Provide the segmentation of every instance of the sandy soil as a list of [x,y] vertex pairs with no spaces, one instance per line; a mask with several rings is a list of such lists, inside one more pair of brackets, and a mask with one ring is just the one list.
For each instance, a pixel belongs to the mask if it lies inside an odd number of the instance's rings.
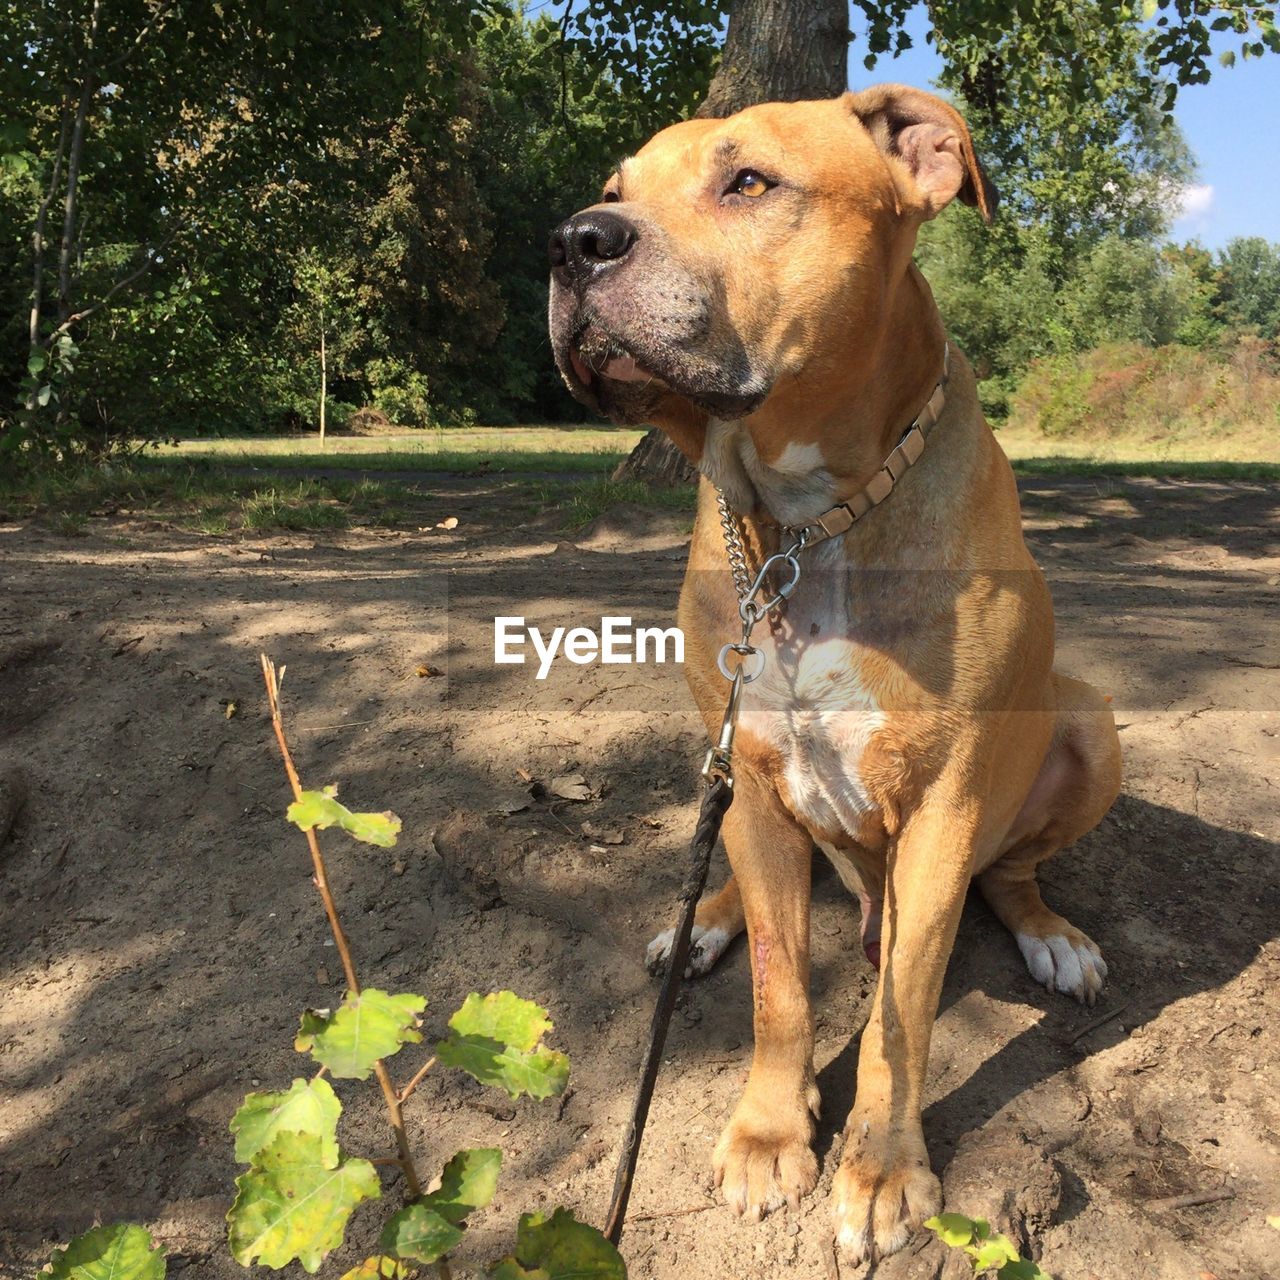
[[[281,821],[287,790],[269,737],[256,661],[263,647],[287,665],[286,699],[301,769],[313,786],[338,779],[354,807],[397,809],[406,833],[395,851],[327,841],[334,882],[366,983],[426,994],[433,1034],[468,990],[509,986],[550,1006],[574,1076],[564,1103],[513,1105],[452,1074],[429,1077],[409,1118],[426,1169],[464,1145],[501,1144],[507,1161],[496,1203],[470,1230],[461,1268],[501,1255],[521,1210],[562,1203],[599,1222],[655,990],[641,963],[645,941],[668,921],[691,823],[701,739],[677,667],[557,666],[544,683],[527,667],[492,665],[492,618],[522,613],[539,626],[627,613],[650,625],[672,615],[688,520],[623,510],[571,544],[537,522],[508,529],[497,480],[429,480],[418,529],[373,534],[222,539],[104,518],[76,539],[36,526],[0,525],[0,766],[25,770],[31,795],[0,855],[0,1272],[26,1275],[52,1245],[100,1220],[142,1220],[193,1275],[241,1275],[225,1251],[223,1219],[236,1172],[226,1122],[247,1089],[282,1086],[305,1067],[290,1045],[300,1008],[336,1000],[338,969],[309,880],[304,842]],[[1263,1219],[1280,1208],[1280,932],[1277,498],[1262,485],[1037,481],[1023,486],[1028,528],[1059,602],[1060,663],[1113,693],[1127,753],[1126,791],[1100,829],[1046,869],[1046,896],[1102,944],[1112,981],[1095,1011],[1042,991],[981,902],[968,905],[934,1040],[925,1133],[953,1209],[1000,1216],[1057,1277],[1280,1277],[1280,1236]],[[634,1278],[833,1277],[826,1204],[873,977],[858,945],[857,910],[829,871],[818,870],[813,934],[823,1182],[799,1213],[749,1225],[714,1203],[709,1152],[744,1080],[750,1047],[749,972],[741,944],[681,998],[644,1152],[624,1249]],[[390,1149],[374,1089],[345,1087],[347,1146],[370,1156]],[[964,1274],[924,1238],[874,1272],[881,1279]],[[581,771],[596,799],[551,804],[531,798],[519,770],[541,780]],[[369,1250],[385,1209],[363,1208],[325,1274],[338,1275]],[[1152,1202],[1208,1191],[1231,1197],[1176,1210]],[[395,1064],[402,1078],[421,1059],[408,1049]]]

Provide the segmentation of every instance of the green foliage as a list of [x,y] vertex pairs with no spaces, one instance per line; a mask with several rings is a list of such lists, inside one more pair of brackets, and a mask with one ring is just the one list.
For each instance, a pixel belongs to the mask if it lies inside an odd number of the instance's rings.
[[331,1016],[312,1010],[303,1012],[295,1047],[299,1052],[308,1052],[336,1078],[368,1079],[377,1061],[394,1055],[405,1044],[422,1042],[419,1016],[426,1007],[426,999],[412,994],[391,995],[377,988],[366,988],[358,994],[347,992],[336,1013]]
[[387,848],[394,846],[402,824],[400,819],[389,811],[378,813],[353,813],[337,801],[337,785],[328,785],[321,791],[304,791],[299,799],[289,805],[286,816],[302,830],[340,827],[357,840]]
[[473,992],[449,1021],[451,1035],[436,1046],[436,1054],[443,1064],[464,1069],[481,1083],[503,1088],[513,1099],[525,1094],[542,1099],[562,1094],[568,1079],[568,1061],[564,1054],[540,1046],[541,1037],[552,1028],[545,1009],[506,991],[482,997]]
[[613,1246],[594,1228],[576,1221],[568,1210],[558,1208],[549,1218],[543,1213],[526,1214],[520,1218],[515,1255],[498,1264],[489,1274],[495,1280],[626,1280],[625,1266]]
[[164,1251],[154,1246],[149,1233],[139,1225],[117,1224],[96,1228],[77,1238],[64,1248],[55,1250],[51,1260],[41,1274],[50,1276],[54,1280],[163,1280],[166,1273]]
[[327,1253],[341,1244],[350,1213],[363,1200],[380,1198],[381,1189],[375,1167],[365,1159],[336,1159],[325,1152],[323,1140],[314,1133],[280,1132],[256,1155],[250,1170],[237,1179],[238,1194],[228,1215],[230,1249],[235,1260],[245,1267],[255,1261],[277,1269],[297,1259],[306,1271],[315,1273]]
[[388,1220],[380,1238],[380,1246],[397,1258],[429,1264],[433,1263],[453,1249],[463,1238],[464,1232],[433,1210],[420,1203],[415,1203],[397,1212]]
[[281,1132],[298,1132],[320,1137],[322,1156],[336,1161],[339,1155],[335,1127],[343,1109],[330,1084],[324,1079],[303,1080],[295,1078],[288,1092],[261,1092],[249,1094],[231,1120],[230,1128],[235,1138],[235,1159],[248,1164]]
[[1257,338],[1243,336],[1201,349],[1171,344],[1153,348],[1134,343],[1107,343],[1083,353],[1049,357],[1034,362],[1010,401],[1009,428],[1087,440],[1130,437],[1160,447],[1181,440],[1204,440],[1228,431],[1238,439],[1271,435],[1280,419],[1280,359],[1274,349]]
[[945,1213],[926,1220],[924,1225],[935,1232],[944,1243],[953,1248],[961,1249],[969,1258],[975,1276],[994,1271],[999,1280],[1053,1280],[1050,1276],[1029,1260],[1023,1260],[1010,1240],[1001,1233],[991,1231],[989,1223],[982,1219],[972,1219],[957,1213]]
[[450,1223],[462,1223],[473,1211],[487,1206],[495,1194],[502,1163],[502,1152],[495,1148],[479,1148],[460,1151],[447,1163],[443,1171],[439,1189],[423,1197],[420,1203],[433,1210]]
[[[405,426],[578,417],[545,350],[546,231],[593,197],[606,170],[650,133],[694,111],[717,64],[729,0],[587,0],[525,9],[513,0],[366,0],[265,5],[233,0],[189,12],[138,0],[103,6],[35,0],[0,17],[8,58],[0,66],[5,101],[15,104],[0,130],[0,457],[23,467],[96,455],[191,426],[210,433],[317,426],[319,337],[325,334],[330,426],[340,431],[351,407],[371,403]],[[1210,11],[1178,0],[1042,2],[995,10],[983,0],[931,7],[929,37],[945,60],[944,85],[962,101],[1006,200],[990,249],[969,254],[969,272],[951,268],[945,309],[958,333],[995,334],[995,345],[968,344],[995,364],[985,397],[998,408],[1030,358],[1082,348],[1079,312],[1058,316],[1058,292],[1105,237],[1150,244],[1163,232],[1173,191],[1191,172],[1185,147],[1159,113],[1179,84],[1204,82],[1224,38],[1226,62],[1280,48],[1272,7],[1250,0]],[[1179,318],[1176,340],[1203,346],[1224,325],[1276,329],[1273,252],[1229,254],[1208,304]],[[854,49],[869,64],[907,46],[908,0],[858,0]],[[36,343],[28,342],[26,317],[37,271],[31,248],[39,207],[49,193]],[[83,103],[76,211],[63,244],[68,137]],[[1133,337],[1153,316],[1123,314],[1105,338]],[[317,506],[298,519],[341,522]],[[253,528],[278,519],[268,503]]]

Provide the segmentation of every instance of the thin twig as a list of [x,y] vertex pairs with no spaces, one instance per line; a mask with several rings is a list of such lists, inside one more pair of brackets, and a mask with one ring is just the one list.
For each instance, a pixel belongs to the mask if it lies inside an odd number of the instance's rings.
[[717,1207],[717,1200],[706,1203],[675,1210],[633,1215],[629,1218],[632,1223],[654,1221],[669,1218],[686,1216],[706,1211]]
[[[305,832],[312,858],[315,884],[323,902],[335,944],[340,956],[350,995],[358,995],[361,990],[347,938],[340,922],[315,829],[310,827]],[[421,1194],[421,1186],[414,1166],[401,1111],[401,1103],[384,1062],[379,1059],[374,1064],[374,1072],[383,1093],[396,1141],[399,1160],[410,1196],[415,1198]],[[271,659],[264,653],[261,660],[271,719],[288,779],[296,800],[302,800],[303,788],[285,736],[280,701],[280,684],[285,668],[278,671]]]
[[437,1062],[437,1058],[432,1056],[399,1092],[399,1099],[402,1104],[411,1096],[421,1081]]
[[1085,1036],[1113,1019],[1128,1008],[1128,1003],[1124,1003],[1107,1013],[1089,1022],[1074,1035],[1068,1043],[1074,1044]]

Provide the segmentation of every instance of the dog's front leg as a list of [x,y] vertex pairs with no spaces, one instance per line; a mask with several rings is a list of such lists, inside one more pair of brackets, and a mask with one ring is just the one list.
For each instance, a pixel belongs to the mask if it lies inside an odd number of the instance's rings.
[[813,1071],[813,1030],[808,991],[811,839],[784,808],[774,786],[748,768],[738,770],[734,801],[724,821],[724,842],[741,894],[750,948],[754,998],[754,1056],[746,1089],[716,1148],[713,1159],[716,1180],[731,1208],[756,1218],[784,1204],[794,1205],[817,1184],[817,1162],[811,1147],[819,1099]]
[[910,818],[889,854],[884,905],[881,976],[869,1019],[862,1035],[855,1103],[846,1128],[846,1143],[833,1187],[834,1225],[838,1242],[852,1262],[884,1256],[903,1246],[912,1232],[941,1207],[940,1183],[931,1170],[921,1125],[921,1108],[932,1027],[970,876],[973,826],[951,809],[926,808]]

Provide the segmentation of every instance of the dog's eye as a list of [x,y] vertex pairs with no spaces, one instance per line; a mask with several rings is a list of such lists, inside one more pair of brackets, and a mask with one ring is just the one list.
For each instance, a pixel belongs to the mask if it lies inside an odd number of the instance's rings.
[[730,187],[730,192],[752,198],[759,198],[776,185],[755,171],[751,170],[743,170],[735,178]]
[[618,191],[611,189],[605,191],[602,198],[603,202],[607,203],[620,202],[620,195]]

